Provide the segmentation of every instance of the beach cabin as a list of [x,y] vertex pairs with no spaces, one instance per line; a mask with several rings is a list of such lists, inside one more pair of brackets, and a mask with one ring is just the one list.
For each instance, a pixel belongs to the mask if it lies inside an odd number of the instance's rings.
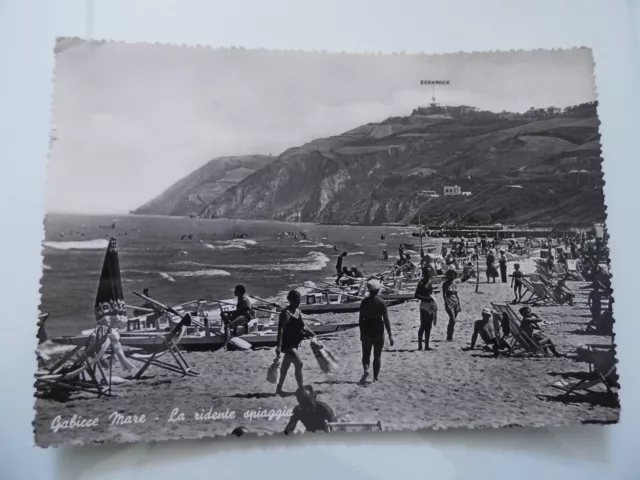
[[461,187],[456,185],[457,186],[444,186],[444,195],[447,196],[456,196],[461,195],[462,191],[461,192]]

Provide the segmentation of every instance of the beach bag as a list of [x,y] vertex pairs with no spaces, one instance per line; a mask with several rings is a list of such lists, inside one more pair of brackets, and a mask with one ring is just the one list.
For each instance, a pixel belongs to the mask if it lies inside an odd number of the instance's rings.
[[268,370],[266,379],[268,383],[276,384],[279,379],[280,358],[279,356],[274,359],[274,361],[271,365]]
[[333,353],[329,351],[326,347],[314,339],[311,342],[311,347],[317,362],[321,370],[325,373],[331,373],[338,369],[338,363],[337,359]]

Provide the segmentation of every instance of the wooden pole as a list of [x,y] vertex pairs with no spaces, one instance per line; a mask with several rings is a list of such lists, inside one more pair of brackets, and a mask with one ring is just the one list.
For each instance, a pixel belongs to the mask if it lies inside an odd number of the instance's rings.
[[423,259],[423,249],[422,232],[421,215],[419,210],[419,229],[420,247],[421,265],[422,267]]
[[479,246],[478,230],[476,227],[476,252],[477,250],[476,259],[476,284],[475,293],[479,293],[479,279],[480,275],[479,268],[479,255],[480,251]]

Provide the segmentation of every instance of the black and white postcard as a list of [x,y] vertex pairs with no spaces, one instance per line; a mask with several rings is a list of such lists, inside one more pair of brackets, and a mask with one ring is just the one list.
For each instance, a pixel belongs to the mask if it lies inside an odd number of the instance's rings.
[[123,43],[60,37],[56,44],[50,156],[47,175],[40,310],[35,381],[35,443],[40,446],[275,434],[369,432],[453,428],[560,426],[617,423],[620,414],[613,325],[614,312],[593,57],[589,48],[435,55],[301,52]]

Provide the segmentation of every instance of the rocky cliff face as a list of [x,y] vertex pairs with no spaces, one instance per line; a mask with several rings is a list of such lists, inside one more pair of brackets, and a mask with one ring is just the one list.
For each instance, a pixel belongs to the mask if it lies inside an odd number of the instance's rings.
[[216,158],[177,182],[162,193],[131,213],[142,214],[169,215],[181,216],[198,215],[212,202],[231,188],[253,173],[274,161],[277,157],[262,155],[245,156]]
[[[605,220],[598,124],[594,104],[589,104],[562,112],[556,110],[504,115],[489,112],[417,111],[409,117],[392,118],[381,123],[363,126],[335,137],[320,139],[286,151],[274,162],[240,182],[208,205],[202,213],[207,218],[226,217],[304,222],[375,224],[413,221],[419,211],[424,221],[442,223],[456,221],[471,223],[507,222],[522,223],[585,223]],[[458,185],[471,196],[443,197],[444,185]],[[426,196],[428,190],[435,190],[441,197]]]
[[[406,223],[416,220],[419,212],[424,222],[439,223],[458,221],[469,223],[584,223],[601,221],[605,218],[600,151],[596,106],[592,103],[564,109],[532,110],[524,114],[482,112],[466,107],[416,109],[411,116],[391,118],[379,123],[364,125],[334,137],[318,139],[307,144],[289,149],[276,158],[266,157],[263,167],[255,170],[233,185],[208,180],[209,172],[201,171],[211,163],[182,180],[141,209],[167,214],[183,214],[196,191],[203,199],[198,215],[207,218],[271,219],[294,222],[355,223],[363,224]],[[444,185],[459,185],[469,196],[443,196]],[[441,197],[429,196],[426,191],[436,191]]]

